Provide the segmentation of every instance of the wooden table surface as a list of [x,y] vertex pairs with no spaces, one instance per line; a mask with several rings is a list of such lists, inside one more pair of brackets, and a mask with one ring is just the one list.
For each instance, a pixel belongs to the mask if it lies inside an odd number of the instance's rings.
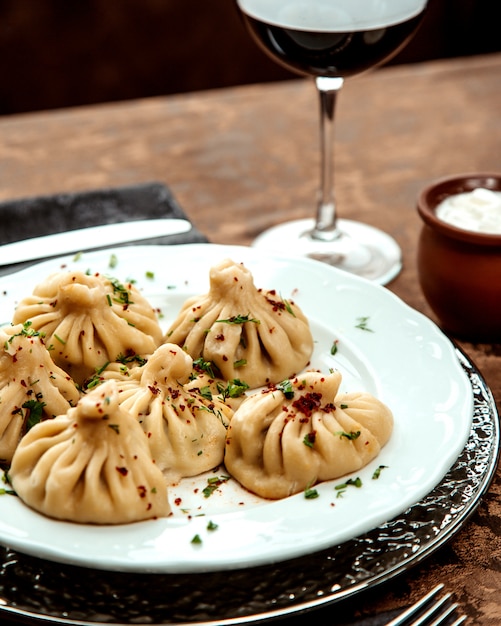
[[[318,179],[318,108],[313,84],[300,78],[292,81],[0,118],[0,200],[155,181],[166,182],[194,224],[215,243],[248,244],[264,228],[287,219],[312,216]],[[420,187],[437,177],[465,171],[501,171],[501,54],[382,69],[346,82],[337,107],[335,151],[336,168],[335,181],[340,216],[373,224],[392,234],[403,248],[404,271],[387,287],[414,308],[433,318],[420,290],[416,272],[416,251],[420,222],[414,206]],[[478,510],[448,545],[380,591],[368,595],[360,610],[366,614],[405,604],[441,580],[461,604],[473,624],[497,626],[501,623],[501,476],[499,472]],[[499,408],[501,401],[501,346],[460,342],[461,346],[477,366],[492,390]]]

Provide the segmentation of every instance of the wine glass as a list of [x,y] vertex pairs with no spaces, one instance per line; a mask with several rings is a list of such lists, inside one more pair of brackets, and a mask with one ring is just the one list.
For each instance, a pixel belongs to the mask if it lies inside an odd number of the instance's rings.
[[254,241],[253,245],[296,253],[323,261],[339,268],[383,284],[393,279],[401,270],[401,251],[395,240],[385,233],[369,225],[337,217],[333,183],[333,133],[336,98],[343,85],[344,79],[378,65],[392,57],[410,40],[418,26],[426,8],[427,0],[236,0],[238,8],[250,33],[261,48],[277,62],[298,73],[314,77],[320,101],[321,174],[316,219],[297,220],[280,224],[264,232]]

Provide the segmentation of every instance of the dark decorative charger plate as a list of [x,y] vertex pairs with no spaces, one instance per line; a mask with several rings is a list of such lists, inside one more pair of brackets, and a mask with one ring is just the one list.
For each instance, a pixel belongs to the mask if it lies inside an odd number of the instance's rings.
[[497,410],[492,394],[477,369],[458,348],[457,356],[469,379],[474,399],[474,408],[471,432],[463,451],[452,468],[436,488],[400,516],[353,540],[307,556],[280,563],[243,570],[222,573],[169,575],[106,572],[53,563],[22,555],[0,547],[0,617],[26,622],[100,625],[105,624],[120,624],[129,626],[235,624],[258,623],[306,612],[338,602],[366,589],[388,580],[418,563],[440,547],[457,532],[477,507],[494,474],[499,454],[499,427]]

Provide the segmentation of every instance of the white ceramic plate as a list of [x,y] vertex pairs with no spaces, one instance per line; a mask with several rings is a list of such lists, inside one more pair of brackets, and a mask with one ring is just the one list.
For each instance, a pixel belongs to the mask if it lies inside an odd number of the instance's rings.
[[[133,279],[153,305],[162,311],[162,325],[168,326],[187,297],[207,292],[209,267],[226,257],[243,263],[252,271],[256,286],[275,289],[285,298],[293,298],[309,318],[315,342],[312,366],[327,372],[331,367],[340,370],[343,376],[342,390],[365,390],[377,396],[393,410],[395,420],[394,431],[388,444],[371,464],[350,478],[361,477],[362,488],[348,487],[340,498],[335,487],[346,479],[318,484],[318,499],[306,499],[303,493],[275,502],[265,501],[244,491],[235,480],[228,480],[207,499],[202,493],[209,477],[227,475],[224,469],[181,482],[169,495],[174,515],[165,519],[108,527],[72,524],[49,519],[29,509],[16,496],[0,496],[0,541],[18,551],[51,560],[102,569],[144,572],[203,572],[253,566],[281,561],[342,543],[386,522],[418,501],[439,483],[465,446],[471,427],[473,408],[472,389],[450,342],[430,320],[413,310],[386,289],[314,261],[279,257],[249,248],[198,244],[166,247],[152,246],[130,247],[84,254],[77,260],[67,258],[42,263],[3,279],[0,297],[0,322],[10,321],[15,304],[52,271],[75,268],[106,273],[124,281]],[[371,477],[379,465],[386,466],[376,481]],[[332,342],[337,342],[337,354],[331,355]],[[108,266],[112,257],[118,261],[115,267]],[[201,544],[191,541],[198,534]],[[218,527],[210,531],[209,522]]]

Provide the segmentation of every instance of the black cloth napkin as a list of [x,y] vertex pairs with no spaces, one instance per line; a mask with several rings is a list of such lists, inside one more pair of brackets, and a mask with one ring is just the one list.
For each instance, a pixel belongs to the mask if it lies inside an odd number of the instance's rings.
[[[0,203],[0,245],[36,236],[67,231],[91,226],[137,220],[163,218],[174,218],[189,219],[167,186],[157,182],[152,182],[131,186],[95,190],[83,192],[26,198]],[[208,239],[194,227],[189,232],[181,234],[155,238],[123,245],[158,244],[207,243]],[[6,268],[0,267],[0,275],[20,269],[29,264],[20,263]]]

